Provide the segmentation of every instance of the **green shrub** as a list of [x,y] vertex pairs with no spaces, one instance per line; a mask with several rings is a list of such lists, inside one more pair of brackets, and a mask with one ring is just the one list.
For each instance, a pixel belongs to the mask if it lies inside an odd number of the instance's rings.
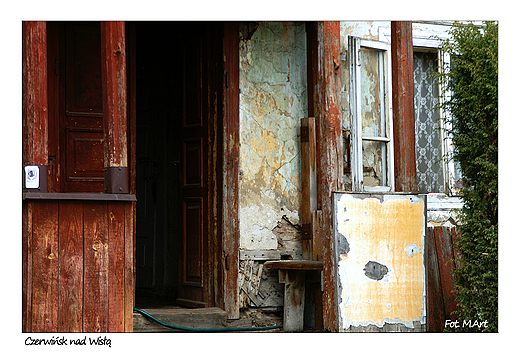
[[450,133],[454,146],[454,160],[460,163],[463,187],[461,192],[464,206],[460,214],[459,238],[456,243],[461,258],[457,260],[460,264],[455,273],[458,304],[457,316],[462,325],[464,320],[477,321],[487,321],[487,327],[458,327],[464,331],[481,331],[494,332],[498,331],[498,24],[494,22],[486,22],[484,26],[468,25],[455,23],[451,30],[452,39],[444,42],[442,49],[451,56],[451,68],[440,76],[447,91],[451,93],[451,98],[442,105],[447,112],[452,126]]

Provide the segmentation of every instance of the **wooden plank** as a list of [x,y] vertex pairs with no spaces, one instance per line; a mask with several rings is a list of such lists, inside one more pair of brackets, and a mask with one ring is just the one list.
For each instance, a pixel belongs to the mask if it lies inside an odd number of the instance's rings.
[[82,200],[89,201],[119,201],[123,202],[136,201],[136,196],[133,194],[113,194],[91,193],[42,193],[33,192],[29,193],[22,193],[22,200],[74,200],[78,201]]
[[277,261],[268,261],[263,264],[266,269],[275,269],[296,270],[322,270],[324,265],[323,261],[294,260],[293,260],[281,260]]
[[264,260],[277,260],[281,259],[281,255],[279,250],[240,250],[240,260],[257,260],[255,261]]
[[137,78],[136,67],[136,24],[132,22],[133,23],[126,22],[126,32],[127,54],[128,86],[127,98],[128,104],[128,131],[129,153],[129,178],[130,194],[136,194],[136,119],[137,111],[136,92]]
[[451,228],[447,227],[435,227],[434,230],[439,270],[440,279],[443,297],[445,318],[455,320],[451,314],[457,309],[456,304],[456,296],[454,292],[455,288],[455,280],[453,275],[454,271],[454,263],[452,242],[451,235]]
[[48,165],[48,102],[47,79],[47,27],[45,21],[22,21],[22,36],[23,40],[22,53],[22,63],[23,67],[22,74],[23,104],[22,115],[23,113],[23,165]]
[[59,332],[82,332],[83,318],[83,206],[82,202],[66,201],[61,201],[59,205],[59,230],[60,234],[59,261],[60,276],[59,281]]
[[302,232],[309,234],[303,236],[303,259],[311,260],[315,259],[313,250],[314,236],[314,229],[313,225],[314,217],[317,207],[316,152],[316,145],[315,122],[315,118],[303,118],[301,121],[301,157],[302,179]]
[[124,290],[125,288],[124,300],[125,304],[124,313],[125,317],[124,322],[124,332],[133,332],[133,309],[135,301],[135,242],[136,238],[135,227],[135,211],[136,203],[125,203],[124,247],[125,260],[124,267]]
[[108,305],[109,301],[108,286],[108,226],[107,203],[103,202],[84,202],[84,306],[83,329],[86,332],[106,332],[108,329]]
[[102,77],[103,83],[103,101],[104,131],[105,139],[104,141],[105,151],[104,163],[105,167],[128,167],[127,138],[127,93],[126,56],[125,23],[122,21],[101,21],[101,28]]
[[291,270],[283,271],[285,274],[283,278],[285,284],[284,299],[284,318],[283,327],[285,332],[299,332],[303,331],[304,319],[305,291],[305,272]]
[[224,303],[229,319],[239,319],[239,292],[238,283],[239,227],[238,209],[239,203],[239,96],[239,33],[238,22],[225,22],[224,27],[224,76],[223,103],[223,178],[222,201],[222,228],[224,263],[225,270],[224,275]]
[[316,79],[315,97],[316,125],[318,173],[317,179],[318,189],[318,209],[321,209],[320,220],[320,231],[317,236],[317,244],[320,249],[319,257],[324,263],[323,315],[325,328],[332,331],[337,331],[337,320],[335,300],[335,289],[336,285],[332,235],[334,235],[333,220],[333,191],[343,190],[343,158],[341,112],[341,75],[340,64],[341,60],[340,45],[340,26],[338,21],[317,22],[316,44],[318,55],[316,64],[312,63],[311,66],[316,68],[314,75]]
[[109,298],[108,309],[108,320],[109,318],[108,329],[109,332],[124,332],[125,310],[125,217],[125,205],[120,203],[108,203],[108,255],[109,259],[108,282],[108,294]]
[[32,243],[33,247],[32,252],[33,261],[32,268],[32,332],[58,332],[58,273],[59,269],[58,258],[58,236],[58,201],[36,203],[33,207],[33,232]]
[[24,202],[23,205],[22,228],[22,332],[32,332],[32,309],[31,305],[32,293],[32,274],[33,270],[32,265],[32,245],[33,223],[32,217],[33,203],[29,202]]
[[408,21],[391,21],[391,34],[392,38],[391,45],[392,79],[393,125],[394,149],[395,190],[399,192],[418,192],[416,172],[415,145],[415,115],[414,104],[413,57],[412,34],[412,23]]
[[445,319],[444,312],[443,297],[440,279],[434,229],[433,227],[428,227],[427,232],[427,257],[428,301],[428,332],[443,332]]

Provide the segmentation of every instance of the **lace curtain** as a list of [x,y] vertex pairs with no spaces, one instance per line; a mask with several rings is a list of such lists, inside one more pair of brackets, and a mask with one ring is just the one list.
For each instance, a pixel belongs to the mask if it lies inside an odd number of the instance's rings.
[[439,92],[436,78],[432,74],[436,72],[437,68],[437,53],[414,53],[414,82],[415,94],[414,98],[415,112],[416,152],[416,159],[418,187],[420,192],[435,192],[439,193],[444,192],[444,187],[442,161],[442,142],[440,128],[440,117],[438,109],[434,109],[438,103]]

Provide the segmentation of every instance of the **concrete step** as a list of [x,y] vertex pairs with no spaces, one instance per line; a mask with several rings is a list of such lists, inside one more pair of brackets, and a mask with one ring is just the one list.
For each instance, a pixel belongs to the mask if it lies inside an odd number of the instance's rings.
[[[227,327],[227,313],[222,309],[213,307],[207,308],[197,308],[191,309],[174,307],[176,308],[149,308],[151,309],[142,308],[142,310],[165,323],[177,326],[189,328],[222,328]],[[159,324],[139,313],[134,312],[133,319],[134,332],[179,332],[180,330],[169,328]]]

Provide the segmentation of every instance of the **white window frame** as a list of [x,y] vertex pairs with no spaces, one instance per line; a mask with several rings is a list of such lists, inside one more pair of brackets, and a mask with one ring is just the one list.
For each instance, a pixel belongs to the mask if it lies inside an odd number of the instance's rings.
[[[393,125],[391,72],[391,47],[389,43],[370,40],[349,36],[348,41],[349,71],[349,87],[352,135],[351,171],[352,181],[352,191],[381,192],[395,191],[394,166]],[[373,137],[362,136],[361,97],[361,65],[359,52],[362,47],[374,49],[378,50],[380,56],[379,65],[380,83],[383,87],[380,88],[381,116],[381,127],[384,123],[385,136]],[[386,155],[382,160],[382,167],[386,172],[382,181],[384,185],[373,187],[363,185],[363,150],[362,145],[363,141],[374,141],[381,142],[386,144]]]

